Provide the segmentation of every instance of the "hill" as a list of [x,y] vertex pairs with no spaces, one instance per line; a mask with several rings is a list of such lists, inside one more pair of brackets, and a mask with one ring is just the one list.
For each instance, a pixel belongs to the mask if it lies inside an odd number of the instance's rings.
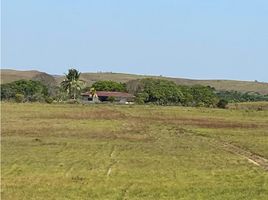
[[[268,83],[248,81],[225,80],[198,80],[178,78],[165,77],[161,76],[151,76],[131,74],[117,73],[111,73],[108,72],[104,73],[82,73],[81,78],[89,85],[90,85],[99,80],[110,80],[118,82],[126,83],[126,82],[138,79],[147,78],[156,78],[168,80],[173,81],[178,84],[183,85],[197,85],[195,84],[204,85],[208,85],[213,87],[217,89],[218,90],[232,90],[242,92],[258,92],[261,94],[268,94]],[[57,76],[56,79],[58,83],[62,81],[64,77]]]
[[[85,81],[87,85],[90,85],[97,81],[102,80],[109,80],[126,83],[126,82],[138,79],[145,78],[157,78],[174,81],[178,84],[185,85],[196,85],[196,84],[212,86],[218,90],[233,90],[243,92],[258,92],[261,94],[268,94],[268,83],[257,82],[247,81],[225,80],[198,80],[178,78],[174,78],[158,76],[151,76],[131,74],[105,72],[101,73],[82,73],[81,78]],[[58,75],[54,76],[47,74],[43,72],[35,71],[25,71],[11,70],[1,69],[1,83],[5,83],[10,82],[21,79],[25,79],[40,80],[45,83],[58,84],[63,80],[64,76],[60,76]]]
[[1,84],[7,83],[23,79],[28,80],[34,80],[39,81],[44,84],[47,85],[53,86],[57,85],[56,79],[53,76],[46,73],[34,70],[26,71],[22,71],[7,69],[1,69]]

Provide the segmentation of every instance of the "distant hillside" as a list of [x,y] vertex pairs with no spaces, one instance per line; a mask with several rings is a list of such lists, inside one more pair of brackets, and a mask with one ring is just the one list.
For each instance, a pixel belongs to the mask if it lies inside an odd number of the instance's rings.
[[[223,80],[197,80],[177,78],[173,78],[158,76],[148,76],[131,74],[115,73],[82,73],[81,78],[89,85],[90,85],[99,80],[110,80],[118,82],[122,82],[125,83],[129,81],[144,78],[158,78],[163,79],[170,80],[182,85],[196,85],[194,84],[207,85],[211,86],[219,90],[233,90],[243,92],[258,92],[262,94],[268,94],[268,83],[255,82],[245,81]],[[42,72],[36,71],[27,71],[7,70],[3,69],[1,72],[1,83],[5,83],[10,82],[21,79],[25,79],[40,80],[41,82],[60,85],[59,84],[64,78],[64,76],[58,76],[60,75],[53,76]]]
[[[268,83],[256,82],[245,81],[225,80],[194,80],[192,79],[174,78],[158,76],[153,76],[137,75],[133,74],[113,73],[83,73],[81,76],[82,79],[87,82],[88,86],[99,80],[110,80],[118,82],[122,82],[125,83],[129,81],[144,78],[156,78],[174,81],[178,84],[183,85],[194,85],[198,84],[203,85],[208,85],[213,87],[217,89],[218,90],[233,90],[243,92],[258,92],[261,94],[268,94]],[[56,79],[58,83],[63,80],[63,77],[56,77]]]
[[53,76],[43,72],[35,71],[37,70],[26,71],[22,71],[7,69],[1,69],[1,84],[6,83],[7,83],[23,79],[30,80],[34,80],[39,81],[44,84],[53,86],[57,85],[56,79]]

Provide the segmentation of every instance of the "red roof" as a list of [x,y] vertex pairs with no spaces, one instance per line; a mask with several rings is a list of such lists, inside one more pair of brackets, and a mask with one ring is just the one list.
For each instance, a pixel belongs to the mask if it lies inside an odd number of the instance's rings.
[[[96,93],[98,97],[120,97],[129,98],[134,97],[134,95],[127,93],[123,92],[119,92],[103,91],[97,91]],[[90,92],[85,92],[87,93],[83,93],[80,95],[85,96],[89,96],[90,94]]]

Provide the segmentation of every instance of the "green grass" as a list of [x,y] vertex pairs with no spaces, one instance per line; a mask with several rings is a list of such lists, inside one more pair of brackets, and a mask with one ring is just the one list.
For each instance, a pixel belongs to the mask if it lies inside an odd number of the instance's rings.
[[268,159],[268,111],[223,110],[217,109],[149,106],[79,105],[18,104],[2,103],[2,150],[1,154],[2,184],[2,199],[98,199],[197,199],[231,199],[238,200],[267,199],[268,193],[268,172],[261,166],[257,166],[249,162],[246,158],[219,145],[223,141]]

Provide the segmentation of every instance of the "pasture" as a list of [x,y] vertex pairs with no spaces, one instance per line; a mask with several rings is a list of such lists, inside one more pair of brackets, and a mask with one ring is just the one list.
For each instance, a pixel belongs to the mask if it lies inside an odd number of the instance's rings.
[[144,199],[148,200],[165,199],[181,199],[185,200],[198,199],[237,200],[268,199],[268,111],[242,110],[227,110],[203,108],[145,106],[92,105],[36,104],[22,104],[2,103],[1,128],[1,198],[7,200],[76,199],[97,199],[101,200],[110,199]]

